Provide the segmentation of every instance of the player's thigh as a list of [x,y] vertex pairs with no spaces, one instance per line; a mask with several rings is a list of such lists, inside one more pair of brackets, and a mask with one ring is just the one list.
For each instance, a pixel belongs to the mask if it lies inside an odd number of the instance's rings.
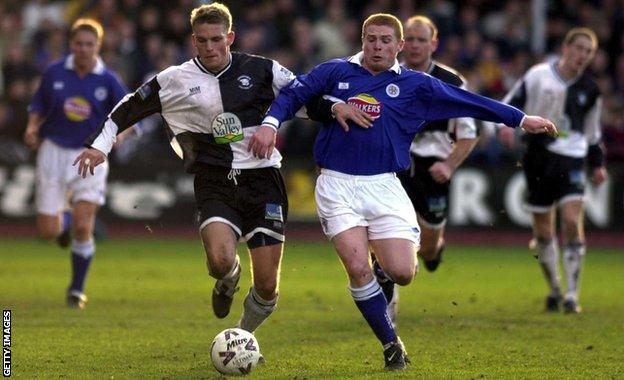
[[398,176],[419,217],[419,225],[424,223],[434,228],[439,227],[445,224],[448,213],[449,186],[450,182],[443,183],[439,183],[434,180],[429,172],[429,168],[435,163],[440,161],[439,159],[430,157],[419,157],[412,160],[412,168],[408,171],[402,172]]
[[371,240],[370,243],[374,251],[380,265],[389,276],[400,285],[406,285],[412,280],[416,273],[417,261],[417,253],[418,247],[412,240],[392,238],[390,239],[385,239]]
[[359,210],[366,220],[368,225],[368,240],[389,239],[405,239],[410,240],[417,246],[419,246],[420,232],[415,211],[409,198],[401,185],[400,181],[393,175],[382,180],[364,184],[359,188],[358,195],[361,206]]
[[269,293],[273,292],[277,289],[279,281],[279,274],[283,248],[283,243],[276,244],[257,247],[249,250],[252,263],[253,280],[255,288],[260,292],[264,291]]
[[204,248],[210,273],[218,278],[222,277],[231,269],[236,257],[236,249],[238,238],[235,232],[229,224],[217,221],[213,221],[204,225],[200,230],[200,234]]
[[44,215],[51,216],[55,216],[65,209],[67,201],[67,195],[68,187],[65,179],[66,167],[66,153],[64,149],[48,140],[44,140],[38,151],[35,176],[36,182],[36,187],[35,200],[37,212]]
[[206,253],[209,266],[218,272],[222,266],[229,267],[235,258],[237,241],[242,235],[242,218],[236,207],[236,184],[228,178],[229,169],[200,164],[194,178],[194,191],[197,207],[197,219],[199,230]]
[[109,170],[109,162],[105,161],[94,169],[94,175],[89,174],[83,179],[78,173],[76,167],[72,165],[75,158],[80,152],[80,150],[69,150],[67,163],[65,176],[67,181],[69,190],[72,195],[71,200],[72,204],[83,201],[91,203],[101,207],[105,203],[106,195],[106,187]]
[[356,287],[360,287],[368,283],[372,280],[372,273],[369,262],[368,235],[365,227],[354,227],[341,232],[332,238],[332,242],[339,257],[349,276],[351,285]]
[[339,234],[355,227],[366,227],[368,224],[363,215],[357,211],[353,202],[355,198],[353,180],[343,178],[333,175],[321,173],[317,178],[315,189],[315,200],[318,214],[324,234],[331,240]]
[[544,152],[530,152],[526,154],[523,159],[523,166],[527,189],[526,198],[524,207],[528,212],[542,214],[550,212],[558,198],[560,193],[556,177],[556,168],[553,164],[553,155],[545,150]]
[[288,200],[285,185],[280,172],[277,168],[270,167],[257,169],[243,170],[239,179],[239,188],[237,194],[237,200],[242,218],[242,233],[244,240],[248,241],[258,233],[263,233],[280,242],[285,240],[284,232],[288,216]]

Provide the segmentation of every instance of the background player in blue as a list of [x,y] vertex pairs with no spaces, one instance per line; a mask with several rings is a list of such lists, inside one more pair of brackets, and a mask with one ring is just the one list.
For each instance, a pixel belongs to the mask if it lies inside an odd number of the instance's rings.
[[351,58],[331,60],[318,66],[306,75],[300,76],[280,92],[247,148],[260,157],[270,157],[275,143],[276,129],[314,95],[327,94],[365,111],[375,120],[370,128],[350,128],[347,133],[337,122],[325,124],[319,133],[314,148],[315,159],[321,170],[315,191],[318,214],[325,234],[330,238],[349,276],[349,288],[358,308],[383,346],[386,368],[392,370],[405,368],[407,360],[405,350],[386,312],[387,301],[372,272],[369,260],[369,243],[386,275],[400,285],[407,285],[413,279],[416,269],[416,254],[419,243],[419,230],[412,204],[394,173],[407,168],[409,164],[409,147],[415,135],[427,121],[464,116],[501,122],[514,127],[521,126],[531,133],[545,132],[556,133],[556,129],[551,122],[540,117],[527,116],[517,109],[446,84],[430,76],[400,67],[396,58],[404,43],[402,25],[396,17],[386,14],[376,14],[367,18],[362,27],[362,51]]
[[108,165],[101,166],[92,178],[83,181],[72,167],[73,161],[80,152],[86,138],[95,132],[114,106],[125,95],[126,90],[113,73],[107,70],[98,54],[103,38],[103,27],[94,19],[79,19],[71,27],[69,40],[70,54],[62,60],[51,64],[43,74],[40,86],[36,92],[29,107],[29,120],[24,136],[25,143],[32,149],[38,149],[36,175],[36,192],[37,226],[40,236],[47,240],[62,237],[58,243],[65,247],[70,243],[69,227],[70,218],[62,215],[67,203],[68,193],[71,193],[71,244],[72,278],[67,294],[67,302],[70,307],[84,308],[87,299],[84,293],[85,280],[95,249],[93,234],[96,211],[105,201],[105,189]]
[[[525,110],[557,121],[561,132],[557,139],[544,136],[527,136],[527,149],[523,159],[523,167],[527,184],[527,209],[532,213],[534,241],[539,253],[538,257],[551,292],[546,299],[546,311],[558,311],[563,303],[564,311],[571,313],[581,312],[578,297],[580,275],[585,249],[585,240],[583,224],[583,209],[585,182],[584,170],[586,163],[590,170],[592,183],[597,186],[604,182],[607,175],[604,163],[601,136],[600,115],[602,102],[598,86],[585,70],[593,58],[598,46],[598,39],[592,30],[585,28],[574,28],[567,33],[562,45],[562,55],[557,61],[534,65],[506,96],[504,101]],[[560,211],[563,242],[563,262],[567,285],[567,291],[563,300],[559,278],[559,251],[556,232],[556,217],[557,205]],[[500,131],[502,140],[510,141],[512,131],[505,127]]]

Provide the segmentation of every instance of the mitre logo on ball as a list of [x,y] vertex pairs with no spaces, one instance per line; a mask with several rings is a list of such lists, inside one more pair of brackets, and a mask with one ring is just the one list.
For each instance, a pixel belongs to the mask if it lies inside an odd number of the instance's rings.
[[347,103],[356,107],[362,110],[372,117],[373,119],[377,119],[381,113],[382,105],[377,99],[372,96],[368,94],[361,93],[349,98],[347,101]]

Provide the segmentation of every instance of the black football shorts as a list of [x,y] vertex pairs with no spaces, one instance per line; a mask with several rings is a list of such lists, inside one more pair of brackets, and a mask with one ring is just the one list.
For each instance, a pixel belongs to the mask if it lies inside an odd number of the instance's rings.
[[429,168],[436,162],[442,161],[435,157],[423,157],[411,155],[411,159],[412,163],[409,169],[398,174],[402,184],[412,202],[419,217],[429,228],[440,228],[445,224],[448,214],[449,182],[441,184],[435,181],[429,173]]
[[523,159],[524,174],[527,184],[527,190],[526,205],[528,210],[534,212],[546,212],[556,203],[566,199],[582,199],[584,193],[586,180],[584,170],[584,159],[564,156],[545,150],[527,152]]
[[230,225],[240,239],[248,241],[257,233],[263,233],[270,237],[269,241],[284,241],[284,231],[287,220],[288,210],[288,201],[284,182],[279,169],[273,167],[253,169],[243,169],[239,170],[209,165],[200,163],[194,179],[194,188],[198,211],[198,222],[201,230],[204,226],[214,221],[223,222]]

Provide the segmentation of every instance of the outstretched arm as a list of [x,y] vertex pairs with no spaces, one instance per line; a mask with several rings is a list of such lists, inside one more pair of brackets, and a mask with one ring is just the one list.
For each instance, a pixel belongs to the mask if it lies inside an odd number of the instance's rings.
[[80,154],[73,163],[74,167],[78,163],[78,172],[84,178],[89,173],[93,174],[96,166],[104,162],[108,154],[111,150],[118,134],[123,132],[136,123],[146,117],[162,110],[159,95],[160,86],[155,76],[153,79],[146,83],[133,93],[125,96],[115,107],[109,116],[103,124],[102,129],[87,140],[85,144],[87,149]]
[[538,116],[528,116],[516,108],[486,97],[466,91],[433,78],[429,78],[430,84],[430,92],[429,102],[426,106],[428,110],[426,116],[426,120],[434,120],[458,117],[472,117],[476,119],[502,123],[511,127],[521,127],[526,133],[547,133],[552,136],[557,136],[557,129],[551,121]]

